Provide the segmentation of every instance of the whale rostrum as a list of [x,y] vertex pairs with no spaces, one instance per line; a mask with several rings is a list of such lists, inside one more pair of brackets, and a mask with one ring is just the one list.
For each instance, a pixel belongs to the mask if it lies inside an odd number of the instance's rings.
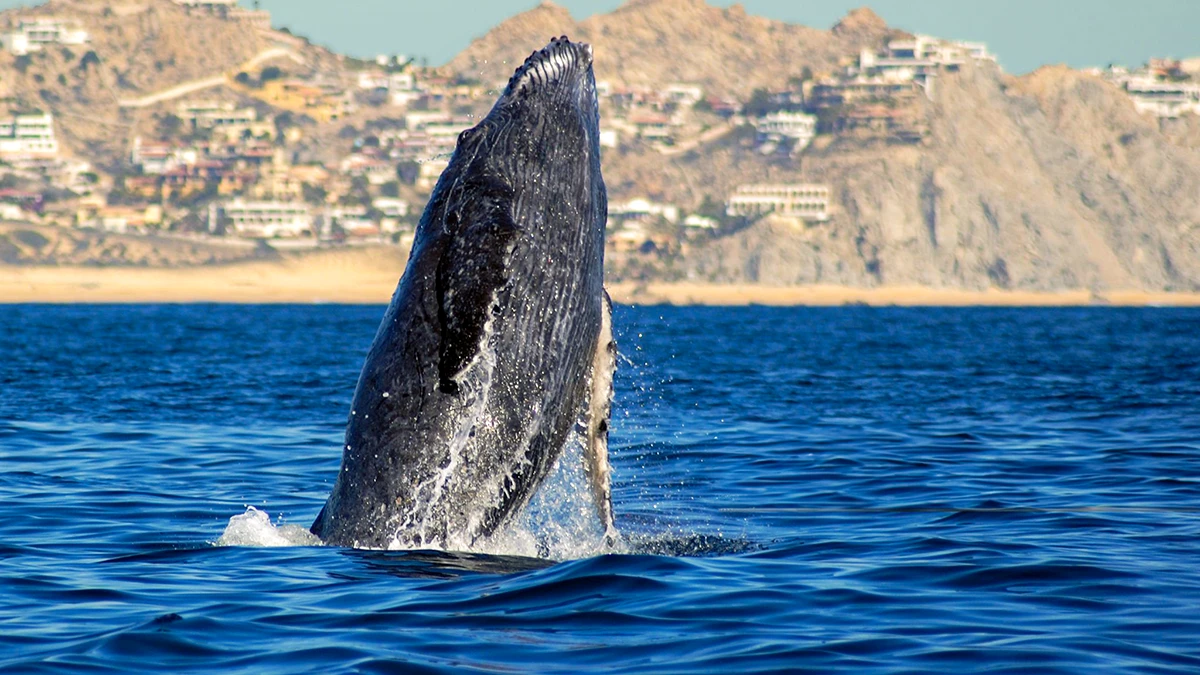
[[607,199],[600,166],[598,112],[591,47],[561,37],[531,55],[515,73],[486,118],[460,135],[449,165],[440,177],[418,225],[408,263],[368,353],[353,397],[340,469],[327,502],[311,527],[328,544],[375,548],[402,547],[468,548],[507,523],[529,500],[577,429],[583,430],[584,463],[598,517],[607,535],[614,535],[607,440],[615,357],[610,304],[603,287],[603,260]]

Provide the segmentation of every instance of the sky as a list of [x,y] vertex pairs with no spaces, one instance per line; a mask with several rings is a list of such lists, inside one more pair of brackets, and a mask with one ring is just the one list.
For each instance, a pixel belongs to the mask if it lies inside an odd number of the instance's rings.
[[[1047,63],[1065,63],[1074,67],[1103,66],[1112,63],[1139,65],[1153,56],[1200,57],[1200,0],[742,0],[748,13],[827,29],[852,8],[868,4],[893,27],[948,38],[986,42],[1008,72],[1025,73]],[[466,0],[438,2],[403,0],[261,0],[257,4],[273,13],[274,22],[339,52],[361,57],[385,53],[427,58],[429,65],[439,65],[507,17],[536,6],[539,0]],[[555,0],[577,19],[613,10],[622,0]],[[0,9],[32,3],[0,0]],[[729,6],[725,0],[709,0],[710,4]],[[241,0],[243,6],[253,6],[253,0]]]

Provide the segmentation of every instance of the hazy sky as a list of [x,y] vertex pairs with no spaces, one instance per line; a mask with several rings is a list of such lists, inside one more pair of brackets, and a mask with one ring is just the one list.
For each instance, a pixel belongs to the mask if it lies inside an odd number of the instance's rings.
[[[894,27],[950,38],[986,41],[1009,72],[1024,73],[1046,63],[1067,63],[1076,67],[1111,63],[1140,64],[1152,56],[1200,56],[1200,0],[743,0],[749,13],[827,29],[851,8],[868,4]],[[537,0],[466,0],[442,2],[401,0],[260,0],[261,7],[272,11],[276,23],[341,52],[357,56],[371,56],[378,53],[398,53],[426,57],[433,66],[444,62],[504,18],[537,5]],[[578,19],[617,8],[621,0],[556,0]],[[12,0],[0,0],[2,8],[31,3]],[[710,0],[713,5],[728,6],[730,1]],[[254,0],[241,0],[243,6],[251,6]]]

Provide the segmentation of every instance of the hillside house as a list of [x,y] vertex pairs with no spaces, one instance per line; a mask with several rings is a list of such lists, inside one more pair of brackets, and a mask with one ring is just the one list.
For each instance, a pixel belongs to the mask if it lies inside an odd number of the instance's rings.
[[0,160],[9,161],[23,161],[52,159],[58,157],[59,145],[55,135],[53,117],[49,114],[40,112],[18,113],[4,119],[0,119]]
[[1131,71],[1124,67],[1114,66],[1102,71],[1093,69],[1092,74],[1098,75],[1126,91],[1138,112],[1162,118],[1175,118],[1187,114],[1200,114],[1200,83],[1191,78],[1182,66],[1182,62],[1154,58],[1148,65]]
[[235,199],[218,205],[214,202],[214,208],[210,208],[209,231],[217,231],[218,218],[223,217],[234,235],[249,238],[288,238],[313,236],[313,217],[308,206],[301,203],[274,201],[246,201]]
[[666,103],[675,108],[690,108],[703,99],[704,95],[703,88],[698,85],[681,83],[672,83],[667,85],[663,92]]
[[759,141],[779,141],[787,138],[795,141],[795,150],[802,150],[810,144],[817,134],[817,126],[818,120],[816,116],[800,112],[777,111],[758,118],[755,122],[755,128],[759,136]]
[[363,154],[355,154],[348,155],[340,164],[340,169],[345,175],[365,177],[370,185],[380,185],[397,180],[396,170],[394,165],[382,159]]
[[652,112],[641,112],[630,115],[628,122],[633,128],[636,137],[664,145],[671,145],[674,141],[674,126],[672,118],[667,114]]
[[273,106],[294,112],[308,115],[319,123],[334,121],[353,110],[347,93],[332,85],[320,85],[298,80],[272,80],[263,84],[261,89],[250,89],[245,92],[259,98]]
[[85,31],[74,27],[73,23],[63,19],[48,17],[22,19],[12,32],[0,35],[0,41],[5,49],[18,56],[42,50],[48,45],[81,45],[90,42],[90,35]]
[[776,214],[800,219],[809,222],[823,222],[829,220],[830,189],[827,185],[807,184],[759,184],[739,186],[728,201],[726,211],[727,215],[743,217],[757,217],[769,214]]
[[393,198],[379,197],[372,200],[372,207],[388,218],[399,219],[407,217],[409,213],[409,205],[407,201],[401,199]]
[[678,249],[678,242],[668,234],[648,231],[641,222],[631,221],[614,230],[610,230],[606,237],[606,247],[617,253],[635,253],[646,254],[665,253]]
[[858,76],[851,80],[843,80],[828,78],[821,80],[813,86],[810,96],[810,107],[820,108],[844,106],[867,102],[890,100],[901,100],[913,97],[918,87],[912,82],[908,82]]
[[0,203],[8,206],[15,207],[19,210],[27,214],[41,214],[44,210],[44,196],[38,192],[30,192],[13,189],[0,189]]
[[131,152],[130,159],[132,165],[144,174],[151,175],[160,175],[178,168],[195,165],[199,161],[201,154],[200,150],[192,146],[169,142],[144,142],[140,136],[135,138]]
[[1200,84],[1187,82],[1143,79],[1132,79],[1126,83],[1125,88],[1132,100],[1138,112],[1152,114],[1161,118],[1176,118],[1185,114],[1200,114]]
[[921,119],[910,109],[894,109],[884,105],[862,105],[846,110],[835,118],[833,132],[864,138],[884,138],[894,142],[905,143],[919,143],[929,135],[929,124]]
[[76,225],[81,228],[98,229],[121,234],[143,232],[149,228],[161,226],[163,219],[163,208],[157,205],[137,206],[82,205],[76,215]]
[[676,205],[657,203],[645,198],[636,198],[625,202],[610,202],[608,209],[608,219],[610,223],[649,222],[659,219],[671,224],[679,223],[680,210]]
[[889,41],[885,50],[880,56],[880,61],[893,63],[901,68],[906,64],[930,63],[951,70],[957,70],[969,60],[996,62],[996,57],[989,52],[985,43],[977,42],[963,42],[951,41],[925,35],[917,35],[911,38],[898,39]]
[[177,108],[177,115],[188,124],[193,131],[208,131],[217,132],[226,137],[237,138],[248,133],[254,137],[274,138],[275,129],[274,123],[259,120],[257,111],[251,107],[240,108],[229,102],[203,101],[193,101],[180,104]]
[[851,104],[863,100],[878,100],[891,97],[910,87],[932,98],[937,77],[941,71],[957,71],[970,60],[995,62],[995,57],[989,53],[985,43],[948,41],[929,36],[919,35],[912,38],[891,40],[882,51],[862,50],[856,65],[848,67],[843,77],[823,80],[814,87],[815,104],[819,107]]

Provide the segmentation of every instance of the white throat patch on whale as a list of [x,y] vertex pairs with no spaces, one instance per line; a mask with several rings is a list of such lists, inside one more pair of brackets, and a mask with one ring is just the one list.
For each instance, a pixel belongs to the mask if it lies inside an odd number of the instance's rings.
[[607,200],[600,166],[598,114],[591,48],[563,37],[532,54],[516,72],[488,115],[477,126],[463,132],[420,220],[409,261],[368,353],[353,397],[340,469],[330,496],[310,529],[326,543],[353,547],[474,549],[513,521],[574,437],[579,443],[597,521],[609,539],[614,536],[607,440],[615,351],[611,330],[611,307],[603,287],[603,255]]

